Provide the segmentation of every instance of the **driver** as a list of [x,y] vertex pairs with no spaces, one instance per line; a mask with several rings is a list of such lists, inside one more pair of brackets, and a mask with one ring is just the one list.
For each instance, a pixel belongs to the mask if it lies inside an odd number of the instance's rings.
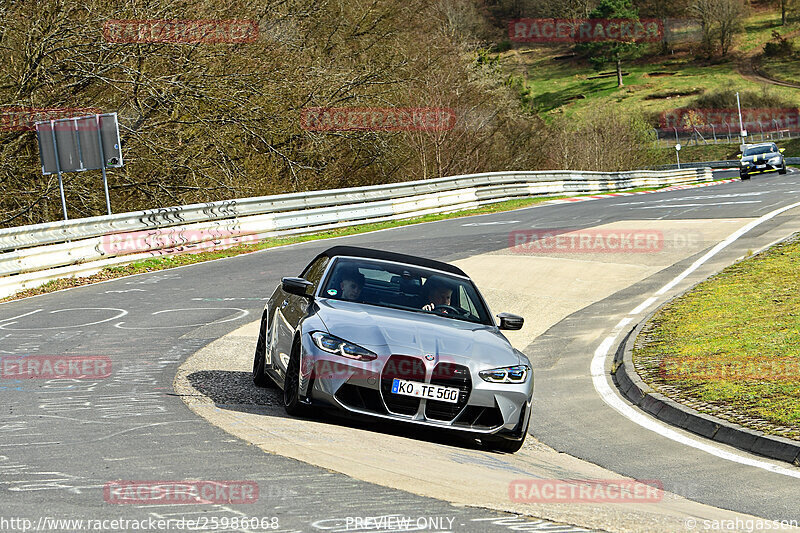
[[339,286],[342,299],[349,300],[356,300],[360,297],[361,291],[364,285],[365,279],[364,275],[360,273],[356,268],[346,270],[341,274]]
[[[422,310],[429,311],[433,311],[435,307],[444,305],[449,306],[451,303],[451,299],[453,290],[451,286],[439,278],[433,277],[425,283],[424,301],[429,302],[422,306]],[[443,313],[447,313],[447,310],[442,310]]]

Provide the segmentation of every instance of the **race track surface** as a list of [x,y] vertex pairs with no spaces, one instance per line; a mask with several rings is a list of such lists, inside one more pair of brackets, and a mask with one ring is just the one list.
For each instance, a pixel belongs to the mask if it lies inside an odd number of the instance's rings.
[[[281,452],[273,442],[252,444],[220,428],[188,408],[172,384],[180,365],[215,341],[258,319],[265,301],[282,276],[298,274],[307,261],[333,241],[311,242],[177,269],[125,278],[0,305],[0,356],[76,355],[108,357],[111,375],[93,380],[0,379],[0,499],[3,518],[24,517],[41,526],[41,519],[203,518],[209,530],[212,517],[276,517],[279,531],[375,531],[362,519],[389,515],[421,520],[426,530],[487,531],[525,530],[580,531],[554,522],[591,526],[591,515],[603,516],[600,529],[635,531],[636,520],[603,505],[593,509],[573,503],[568,514],[517,508],[500,493],[492,503],[465,499],[459,506],[459,488],[435,489],[445,473],[427,468],[439,454],[461,456],[476,486],[484,479],[505,483],[508,478],[497,475],[516,459],[432,436],[329,420],[294,420],[275,413],[269,392],[255,390],[242,366],[193,376],[202,408],[285,427],[289,442],[327,432],[332,436],[364,433],[364,456],[389,462],[420,453],[419,462],[405,462],[406,470],[427,483],[408,484],[401,474],[379,476],[355,463],[350,439],[331,455],[352,460],[340,469],[299,453],[296,445]],[[629,312],[732,232],[767,213],[800,200],[800,173],[794,170],[785,176],[772,175],[700,188],[535,207],[504,213],[448,220],[341,238],[337,242],[420,255],[460,264],[485,292],[494,312],[522,310],[527,326],[511,340],[528,354],[535,367],[536,385],[530,444],[522,451],[538,458],[516,477],[544,476],[545,464],[569,464],[568,472],[602,471],[640,479],[661,480],[665,490],[678,496],[668,514],[715,513],[712,507],[775,520],[800,520],[796,504],[800,469],[772,461],[778,471],[741,464],[670,439],[625,417],[600,398],[589,367],[599,344]],[[653,254],[519,253],[510,248],[509,232],[529,229],[598,228],[663,231],[665,246]],[[158,505],[109,503],[107,483],[120,480],[246,480],[258,482],[259,497],[256,503]],[[668,298],[746,254],[800,229],[795,208],[756,226],[658,298]],[[548,517],[550,521],[518,518],[501,510]],[[234,351],[246,351],[246,335]],[[374,448],[385,440],[393,443],[384,450]]]

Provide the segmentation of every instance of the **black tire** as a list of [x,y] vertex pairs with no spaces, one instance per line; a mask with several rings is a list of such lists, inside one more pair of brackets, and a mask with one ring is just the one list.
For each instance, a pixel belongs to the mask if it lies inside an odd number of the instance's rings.
[[304,405],[300,400],[299,395],[300,357],[300,346],[298,340],[293,347],[292,352],[285,375],[283,391],[284,406],[286,413],[292,416],[302,416],[308,413],[308,406]]
[[787,173],[787,169],[785,163],[780,171],[779,169],[779,174],[783,175]]
[[740,173],[740,179],[743,180],[749,180],[750,178],[750,176],[748,174],[744,173]]
[[254,356],[254,360],[252,374],[253,383],[258,387],[265,388],[274,388],[276,385],[269,376],[267,376],[264,370],[265,365],[266,341],[265,329],[267,328],[266,321],[262,321]]

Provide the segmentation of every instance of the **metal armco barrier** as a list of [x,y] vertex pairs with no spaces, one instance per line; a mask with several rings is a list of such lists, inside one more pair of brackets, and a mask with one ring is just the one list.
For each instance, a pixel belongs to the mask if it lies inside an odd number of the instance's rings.
[[149,210],[4,229],[0,229],[0,298],[26,288],[34,287],[56,278],[92,274],[108,266],[161,255],[219,249],[278,235],[313,232],[365,223],[414,217],[434,213],[462,210],[509,199],[539,195],[592,193],[619,189],[710,181],[713,175],[710,168],[665,171],[635,171],[614,173],[562,171],[486,173],[354,188],[286,194]]
[[[707,167],[712,168],[739,168],[740,159],[732,160],[713,161],[693,163],[682,163],[681,166],[682,169]],[[800,164],[800,157],[786,157],[785,161],[787,165],[796,165]],[[677,169],[677,164],[671,164],[669,165],[663,165],[654,168],[657,170],[662,170]]]

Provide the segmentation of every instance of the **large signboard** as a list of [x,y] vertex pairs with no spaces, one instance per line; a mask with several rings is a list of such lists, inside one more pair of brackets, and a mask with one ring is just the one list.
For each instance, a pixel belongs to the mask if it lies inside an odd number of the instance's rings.
[[123,167],[123,160],[121,150],[118,124],[116,112],[96,115],[39,122],[35,125],[39,144],[42,173],[46,175],[62,172],[70,172]]

